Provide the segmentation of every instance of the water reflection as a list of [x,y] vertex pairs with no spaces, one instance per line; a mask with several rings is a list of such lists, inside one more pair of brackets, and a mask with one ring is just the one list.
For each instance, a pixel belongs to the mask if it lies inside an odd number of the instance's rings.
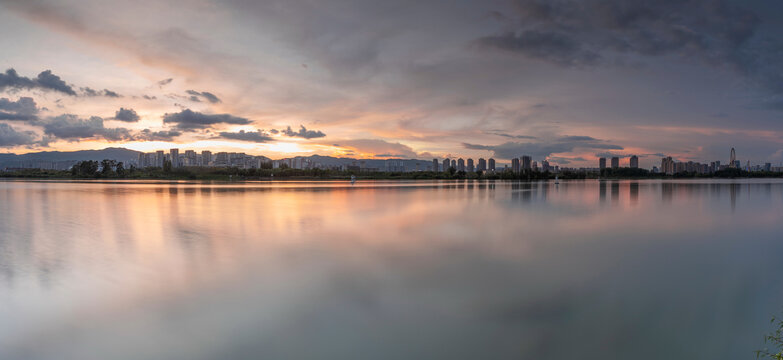
[[0,182],[0,359],[285,359],[406,358],[641,359],[747,359],[767,329],[767,320],[783,303],[779,234],[783,228],[783,183],[764,181],[564,181],[556,186],[549,182],[450,182],[316,182],[264,183]]

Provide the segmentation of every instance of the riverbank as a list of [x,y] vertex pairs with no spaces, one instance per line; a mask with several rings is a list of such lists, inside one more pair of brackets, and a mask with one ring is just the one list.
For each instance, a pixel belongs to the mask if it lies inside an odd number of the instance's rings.
[[185,167],[169,169],[157,168],[131,169],[115,168],[108,171],[95,169],[57,170],[29,169],[19,169],[12,171],[0,171],[0,178],[47,179],[57,180],[92,179],[141,180],[204,180],[221,181],[254,180],[349,180],[352,176],[359,180],[514,180],[536,181],[551,180],[557,176],[560,180],[591,179],[620,180],[625,179],[666,179],[751,178],[783,178],[783,173],[735,171],[723,171],[711,174],[682,173],[671,175],[659,174],[640,169],[606,169],[601,173],[573,172],[563,171],[556,174],[547,172],[528,172],[517,174],[510,171],[505,171],[496,173],[455,171],[439,172],[424,171],[420,172],[372,172],[317,169],[250,169],[203,167]]

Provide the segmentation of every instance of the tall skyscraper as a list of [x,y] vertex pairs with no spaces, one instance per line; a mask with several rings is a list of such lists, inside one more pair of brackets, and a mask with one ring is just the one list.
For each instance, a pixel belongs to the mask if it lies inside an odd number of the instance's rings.
[[599,157],[599,169],[602,170],[606,168],[606,159],[605,157],[601,157],[600,159]]
[[520,173],[520,162],[519,158],[513,158],[512,161],[512,171],[515,173]]
[[735,150],[732,146],[730,153],[729,167],[732,168],[737,168],[739,167],[736,160],[736,155]]
[[478,171],[482,171],[482,172],[487,170],[487,163],[485,159],[483,158],[479,158],[477,168]]
[[521,163],[523,171],[524,170],[531,170],[532,166],[532,160],[531,156],[525,155],[524,154],[521,158]]
[[630,157],[630,163],[629,161],[630,168],[634,168],[634,169],[638,168],[638,157],[635,155],[634,155]]
[[488,167],[489,171],[494,172],[495,172],[496,168],[495,160],[494,158],[490,158],[488,161]]
[[475,171],[474,162],[472,158],[469,158],[467,161],[467,171],[469,172],[473,172]]
[[618,169],[619,167],[619,157],[612,157],[611,160],[611,165],[612,169]]
[[432,171],[437,172],[439,171],[439,164],[438,159],[433,159],[432,164]]
[[547,161],[549,160],[542,160],[541,165],[542,165],[542,169],[540,169],[544,172],[548,172],[551,171],[549,162]]
[[450,167],[455,169],[456,171],[457,167],[457,163],[456,160],[451,160],[451,165]]
[[179,149],[173,147],[170,151],[171,164],[173,168],[179,167]]
[[443,160],[442,165],[442,170],[443,172],[447,172],[451,166],[451,164],[450,159],[447,158]]
[[464,159],[460,158],[457,161],[457,170],[460,171],[465,171],[465,163]]

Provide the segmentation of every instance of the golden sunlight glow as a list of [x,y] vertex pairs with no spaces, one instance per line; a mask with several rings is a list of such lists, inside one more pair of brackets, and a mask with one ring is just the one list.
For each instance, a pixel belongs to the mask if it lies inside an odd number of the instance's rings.
[[267,150],[280,153],[294,153],[307,152],[311,152],[314,150],[303,149],[298,143],[282,142],[278,142],[276,143],[262,144]]

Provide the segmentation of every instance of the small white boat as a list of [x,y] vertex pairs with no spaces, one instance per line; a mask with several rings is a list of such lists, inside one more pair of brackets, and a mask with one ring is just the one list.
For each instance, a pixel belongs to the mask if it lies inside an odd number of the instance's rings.
[[352,185],[355,184],[356,180],[356,179],[355,175],[351,175],[351,177],[350,181]]
[[559,180],[557,174],[554,180],[554,184],[556,185],[559,184]]

